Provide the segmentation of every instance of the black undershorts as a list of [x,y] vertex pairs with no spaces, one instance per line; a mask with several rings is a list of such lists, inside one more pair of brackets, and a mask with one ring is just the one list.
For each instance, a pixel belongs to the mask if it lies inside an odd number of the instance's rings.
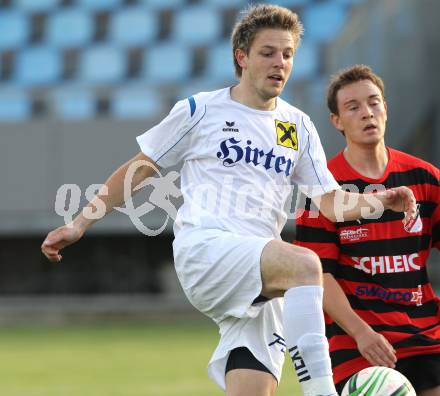
[[[426,390],[440,386],[440,354],[433,354],[431,355],[420,355],[399,359],[396,365],[395,369],[404,375],[411,383],[417,393]],[[347,378],[337,384],[336,389],[340,395],[345,384],[350,379]]]
[[250,369],[259,371],[266,372],[273,375],[270,370],[259,361],[253,355],[248,348],[244,347],[240,347],[232,350],[229,355],[226,365],[225,374],[230,370],[239,369]]

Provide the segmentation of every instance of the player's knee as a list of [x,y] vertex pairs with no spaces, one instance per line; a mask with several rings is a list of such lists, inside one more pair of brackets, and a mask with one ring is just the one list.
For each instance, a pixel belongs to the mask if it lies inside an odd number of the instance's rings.
[[263,294],[269,297],[279,296],[283,295],[285,291],[293,287],[308,285],[322,285],[322,267],[318,256],[312,251],[308,249],[291,246],[284,250],[283,255],[276,257],[276,260],[266,263],[262,266],[263,284]]
[[296,281],[297,283],[306,285],[315,284],[322,284],[322,266],[319,257],[316,253],[309,249],[304,248],[301,252],[301,256],[297,263],[299,268]]

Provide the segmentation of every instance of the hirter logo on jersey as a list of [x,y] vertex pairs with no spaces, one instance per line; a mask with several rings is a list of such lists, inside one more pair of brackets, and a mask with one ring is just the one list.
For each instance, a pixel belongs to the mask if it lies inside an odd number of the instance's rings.
[[277,173],[284,173],[286,177],[290,175],[294,166],[294,161],[284,156],[278,156],[274,155],[274,148],[272,148],[266,152],[254,146],[251,140],[247,140],[243,143],[240,139],[231,138],[220,142],[220,151],[216,153],[217,158],[221,159],[224,167],[233,167],[238,163],[242,162],[256,166],[263,166],[268,172],[271,168]]
[[277,137],[277,144],[284,147],[294,149],[292,150],[298,151],[298,140],[297,133],[296,124],[284,121],[275,120],[275,126]]

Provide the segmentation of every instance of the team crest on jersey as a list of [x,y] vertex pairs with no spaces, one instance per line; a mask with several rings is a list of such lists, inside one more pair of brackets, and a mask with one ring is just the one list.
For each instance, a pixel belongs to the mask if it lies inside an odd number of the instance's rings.
[[403,228],[409,233],[417,233],[421,231],[422,231],[423,225],[420,214],[420,205],[418,202],[417,206],[417,210],[415,219]]
[[292,150],[298,151],[298,141],[296,124],[284,121],[275,120],[275,126],[277,137],[277,144],[284,147],[294,149]]

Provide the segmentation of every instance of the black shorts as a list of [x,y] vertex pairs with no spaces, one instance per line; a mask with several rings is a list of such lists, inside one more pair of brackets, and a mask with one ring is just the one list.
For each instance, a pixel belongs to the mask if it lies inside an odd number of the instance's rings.
[[270,370],[259,361],[253,355],[248,348],[244,347],[240,347],[232,350],[229,355],[226,365],[225,374],[230,370],[239,369],[250,369],[259,371],[266,372],[273,375]]
[[[403,374],[411,383],[415,389],[416,393],[439,386],[440,386],[440,354],[434,354],[430,355],[420,355],[399,359],[396,365],[395,369]],[[340,395],[344,386],[349,378],[347,378],[336,385],[336,389]]]

